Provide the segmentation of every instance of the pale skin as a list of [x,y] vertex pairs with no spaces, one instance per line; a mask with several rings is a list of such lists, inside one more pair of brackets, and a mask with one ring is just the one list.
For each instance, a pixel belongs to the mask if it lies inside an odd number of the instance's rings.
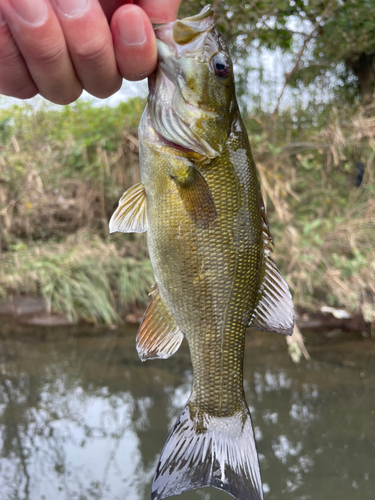
[[175,21],[181,0],[0,0],[0,94],[23,99],[30,98],[38,94],[57,104],[68,104],[76,100],[84,90],[99,98],[109,97],[121,87],[122,79],[139,80],[148,76],[155,70],[157,58],[156,41],[151,23],[162,23]]

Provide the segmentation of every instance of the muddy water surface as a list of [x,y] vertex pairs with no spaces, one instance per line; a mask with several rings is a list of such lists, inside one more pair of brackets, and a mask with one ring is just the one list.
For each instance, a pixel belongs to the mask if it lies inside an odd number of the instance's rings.
[[[192,377],[188,348],[185,344],[170,360],[140,363],[134,345],[136,328],[129,326],[114,331],[87,327],[20,327],[2,321],[0,328],[0,500],[149,500],[151,482],[158,457],[172,425],[189,395]],[[327,332],[306,332],[311,360],[295,366],[287,356],[285,339],[275,334],[250,332],[247,339],[245,367],[245,387],[257,438],[266,500],[374,500],[375,492],[375,345],[359,333]],[[183,500],[230,500],[230,496],[216,490],[204,489],[173,498]]]

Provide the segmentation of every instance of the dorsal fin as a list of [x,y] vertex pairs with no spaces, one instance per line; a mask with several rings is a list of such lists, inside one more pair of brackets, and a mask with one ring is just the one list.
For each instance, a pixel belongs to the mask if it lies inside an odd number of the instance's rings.
[[270,232],[268,220],[266,215],[265,206],[262,196],[260,192],[260,204],[262,220],[263,232],[263,241],[266,248],[271,252],[273,252],[274,242],[272,236]]
[[109,229],[110,233],[117,232],[130,233],[134,232],[139,233],[147,231],[148,226],[147,222],[146,205],[147,200],[144,186],[142,183],[138,183],[126,191],[120,199],[118,207],[112,216],[109,223]]
[[178,349],[183,339],[183,335],[170,311],[166,302],[154,286],[152,292],[153,298],[145,313],[137,334],[136,345],[139,356],[142,361],[149,359],[166,359],[173,355]]
[[287,284],[270,255],[273,250],[274,243],[271,235],[269,229],[268,221],[266,216],[262,196],[261,198],[261,211],[263,222],[263,242],[264,246],[263,277],[259,290],[259,296],[258,303],[253,313],[249,326],[257,330],[268,331],[292,335],[294,323],[294,308],[291,295]]

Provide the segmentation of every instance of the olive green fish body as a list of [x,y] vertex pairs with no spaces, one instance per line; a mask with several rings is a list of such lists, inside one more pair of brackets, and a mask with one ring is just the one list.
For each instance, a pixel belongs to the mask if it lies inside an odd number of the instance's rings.
[[171,161],[182,164],[193,160],[170,153],[169,148],[161,143],[156,147],[146,140],[142,140],[142,153],[141,176],[147,195],[148,238],[150,254],[159,290],[170,306],[171,311],[189,343],[194,371],[194,385],[191,400],[217,417],[235,413],[243,402],[242,368],[245,331],[256,303],[261,271],[259,264],[262,252],[262,220],[259,205],[259,192],[255,169],[247,136],[243,129],[241,120],[238,116],[235,124],[241,131],[232,130],[221,156],[206,163],[195,162],[207,183],[217,211],[217,220],[207,228],[198,226],[187,210],[175,182],[171,176]]
[[150,95],[139,129],[141,183],[129,189],[123,196],[110,222],[110,231],[148,232],[148,245],[156,283],[151,293],[152,297],[137,334],[137,349],[141,359],[167,358],[174,354],[185,336],[189,344],[194,374],[192,392],[163,449],[153,481],[151,500],[159,500],[196,488],[211,486],[226,491],[238,500],[263,500],[259,465],[252,424],[243,389],[243,360],[246,329],[249,325],[256,329],[291,334],[294,320],[293,306],[288,288],[271,257],[273,243],[264,211],[249,142],[236,102],[232,66],[227,47],[214,26],[212,7],[207,7],[196,16],[158,27],[155,31],[158,44],[159,63],[157,70],[149,79]]

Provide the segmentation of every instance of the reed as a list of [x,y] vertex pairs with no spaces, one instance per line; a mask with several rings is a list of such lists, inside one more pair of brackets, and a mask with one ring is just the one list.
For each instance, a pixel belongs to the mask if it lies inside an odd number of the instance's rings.
[[[61,111],[47,106],[36,110],[29,107],[15,107],[0,111],[0,292],[2,296],[18,293],[40,293],[46,297],[51,310],[64,312],[73,320],[82,319],[110,324],[120,321],[123,309],[135,303],[148,301],[146,293],[153,281],[144,235],[108,235],[108,221],[122,193],[139,180],[137,126],[145,102],[134,100],[114,108],[98,108],[86,103],[66,107]],[[314,312],[327,304],[360,314],[375,326],[375,104],[355,109],[328,107],[316,116],[302,110],[280,112],[276,120],[260,110],[254,110],[246,120],[275,245],[275,258],[292,290],[297,308]],[[357,163],[364,163],[364,175],[360,186],[356,187]]]
[[4,297],[10,294],[17,293],[44,296],[50,312],[61,312],[74,322],[80,319],[93,323],[101,323],[112,325],[121,322],[121,314],[132,304],[145,305],[148,301],[148,294],[154,281],[152,268],[148,259],[139,260],[129,256],[124,256],[124,252],[119,250],[114,243],[104,241],[100,238],[85,231],[81,231],[63,242],[43,244],[19,245],[11,251],[5,253],[2,264],[2,275],[0,285],[0,296]]

